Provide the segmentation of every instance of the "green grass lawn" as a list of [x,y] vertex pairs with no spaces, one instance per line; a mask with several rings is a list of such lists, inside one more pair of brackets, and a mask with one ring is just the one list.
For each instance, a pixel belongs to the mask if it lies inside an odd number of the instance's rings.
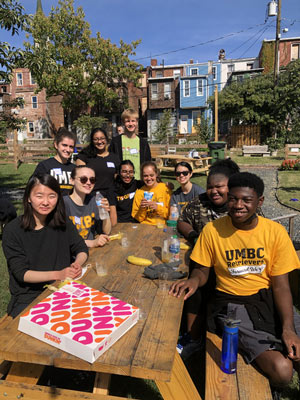
[[[300,211],[300,171],[278,171],[278,187],[277,194],[279,201],[283,204],[296,209]],[[293,201],[292,199],[295,199],[299,201]]]

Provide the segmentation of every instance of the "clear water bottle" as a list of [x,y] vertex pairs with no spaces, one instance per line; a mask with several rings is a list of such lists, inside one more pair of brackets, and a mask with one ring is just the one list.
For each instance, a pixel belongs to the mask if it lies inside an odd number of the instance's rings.
[[178,235],[174,235],[170,238],[169,247],[169,251],[171,255],[171,262],[175,261],[179,261],[180,257],[180,242],[177,236]]
[[99,216],[101,220],[105,220],[105,219],[109,218],[109,213],[103,208],[102,203],[102,199],[105,197],[98,191],[97,190],[95,198],[96,202],[99,212]]
[[222,340],[221,370],[228,374],[232,374],[236,372],[237,363],[238,343],[238,326],[241,321],[229,319],[225,321],[225,322]]
[[170,220],[177,221],[179,217],[179,210],[177,204],[175,204],[171,206],[170,211]]

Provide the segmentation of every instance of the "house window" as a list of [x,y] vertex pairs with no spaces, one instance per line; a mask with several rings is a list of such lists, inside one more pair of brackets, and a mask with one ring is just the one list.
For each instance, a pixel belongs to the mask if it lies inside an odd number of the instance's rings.
[[197,82],[197,96],[203,96],[203,79],[198,79]]
[[38,105],[37,96],[33,96],[31,97],[32,101],[32,108],[34,109],[38,108]]
[[35,131],[34,127],[34,123],[32,122],[28,122],[28,132],[30,133],[34,133]]
[[212,74],[213,80],[216,80],[217,76],[217,70],[216,66],[213,66],[212,69]]
[[235,70],[234,66],[235,68],[234,64],[228,64],[227,71],[227,79],[229,78],[234,71]]
[[254,65],[254,63],[247,63],[246,65],[246,69],[249,70],[253,69]]
[[165,83],[164,86],[164,99],[171,99],[171,84],[169,83]]
[[161,71],[157,71],[156,73],[156,77],[159,78],[163,77],[163,72]]
[[153,100],[157,100],[158,98],[158,84],[156,83],[152,83],[151,86],[151,99]]
[[173,74],[174,78],[179,77],[180,77],[180,70],[178,69],[174,70],[173,69]]
[[183,93],[184,97],[189,97],[190,95],[190,81],[186,80],[182,82],[184,83],[184,88]]
[[23,103],[19,105],[20,110],[21,109],[24,109],[24,97],[22,96],[17,97],[18,100],[23,100]]
[[1,86],[1,92],[3,93],[7,93],[7,87],[5,86]]
[[17,86],[22,86],[23,84],[23,78],[22,73],[18,73],[16,74],[17,82]]
[[198,69],[196,68],[192,68],[191,71],[191,75],[194,76],[198,74]]
[[300,44],[293,44],[291,48],[291,61],[296,60],[300,58]]
[[32,85],[36,84],[36,81],[32,74],[30,72],[30,79],[31,85]]

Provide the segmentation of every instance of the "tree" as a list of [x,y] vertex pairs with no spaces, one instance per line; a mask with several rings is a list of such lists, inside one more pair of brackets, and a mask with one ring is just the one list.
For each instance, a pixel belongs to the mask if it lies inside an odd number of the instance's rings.
[[136,83],[140,77],[139,71],[140,65],[130,60],[130,56],[135,55],[134,50],[140,41],[136,41],[126,45],[121,39],[119,46],[112,44],[109,39],[104,39],[98,31],[95,37],[91,37],[90,25],[84,20],[85,16],[83,11],[80,7],[75,11],[73,5],[73,0],[59,0],[59,6],[52,10],[47,18],[41,11],[34,16],[28,31],[32,40],[25,43],[26,53],[26,64],[33,74],[41,91],[45,87],[47,96],[62,95],[62,106],[68,119],[69,126],[81,113],[89,113],[93,116],[114,110],[121,110],[126,102],[126,82],[131,81]]
[[[28,20],[27,16],[24,12],[23,7],[19,4],[17,0],[2,0],[0,7],[0,28],[11,32],[12,36],[19,33],[19,31],[25,27]],[[21,50],[11,47],[9,43],[0,41],[0,79],[9,82],[11,77],[11,73],[19,59],[22,57],[23,53]],[[22,102],[19,100],[12,101],[8,101],[2,104],[2,111],[0,111],[0,140],[1,142],[5,141],[7,129],[13,130],[22,126],[24,122],[23,120],[18,118],[15,113],[11,113],[10,109],[18,106]]]
[[[300,110],[299,104],[300,92],[300,59],[290,63],[285,69],[281,71],[277,85],[274,82],[273,74],[260,75],[252,79],[245,80],[241,83],[233,83],[224,89],[219,94],[219,114],[221,119],[226,120],[232,120],[233,123],[246,125],[257,124],[261,126],[263,137],[266,141],[270,137],[277,138],[284,142],[288,141],[297,124]],[[214,107],[214,97],[211,97],[208,102]]]
[[172,115],[172,110],[170,109],[164,109],[161,118],[157,121],[156,128],[153,134],[153,136],[156,138],[154,139],[160,143],[169,143],[169,137],[171,136],[172,132],[172,127],[171,123]]
[[197,137],[198,144],[199,143],[207,143],[212,139],[214,130],[214,125],[210,123],[208,119],[206,119],[202,114],[200,122],[198,122],[194,125]]
[[80,134],[78,131],[77,133],[77,137],[80,143],[81,142],[85,142],[87,139],[92,129],[96,128],[101,127],[106,123],[107,119],[103,117],[91,117],[90,115],[84,114],[85,115],[81,115],[78,119],[74,121],[74,126],[80,130]]

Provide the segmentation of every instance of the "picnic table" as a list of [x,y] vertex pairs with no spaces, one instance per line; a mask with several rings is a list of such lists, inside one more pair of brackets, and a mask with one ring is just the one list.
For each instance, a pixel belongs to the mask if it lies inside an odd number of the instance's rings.
[[[112,233],[120,231],[127,235],[130,247],[122,247],[120,240],[112,241],[102,248],[92,249],[88,262],[91,266],[81,280],[89,286],[115,296],[133,305],[137,289],[142,289],[145,295],[145,302],[143,307],[146,312],[146,318],[141,320],[92,364],[80,359],[18,331],[19,318],[5,321],[0,326],[0,357],[6,366],[9,361],[10,369],[5,380],[0,380],[0,393],[5,393],[8,399],[22,398],[27,399],[86,399],[120,399],[109,394],[110,375],[115,374],[154,380],[163,398],[183,400],[201,399],[176,349],[183,304],[183,298],[179,299],[169,295],[158,287],[157,281],[153,281],[143,277],[143,267],[129,264],[126,259],[129,254],[151,259],[155,263],[160,263],[160,246],[165,233],[156,227],[143,224],[117,224]],[[36,384],[46,366],[96,372],[93,393],[81,392],[64,389],[56,389]],[[109,271],[107,275],[102,277],[97,276],[95,269],[96,260],[107,266]],[[32,306],[51,294],[47,288],[31,305]],[[186,269],[188,256],[181,250],[181,258],[186,260],[181,268]]]
[[[193,172],[198,173],[204,172],[207,176],[210,168],[209,162],[213,157],[205,157],[195,158],[183,155],[173,154],[165,154],[163,155],[159,155],[156,159],[157,166],[160,171],[174,171],[174,167],[178,162],[185,161],[189,163],[193,167]],[[169,165],[165,165],[164,160],[167,164]]]

